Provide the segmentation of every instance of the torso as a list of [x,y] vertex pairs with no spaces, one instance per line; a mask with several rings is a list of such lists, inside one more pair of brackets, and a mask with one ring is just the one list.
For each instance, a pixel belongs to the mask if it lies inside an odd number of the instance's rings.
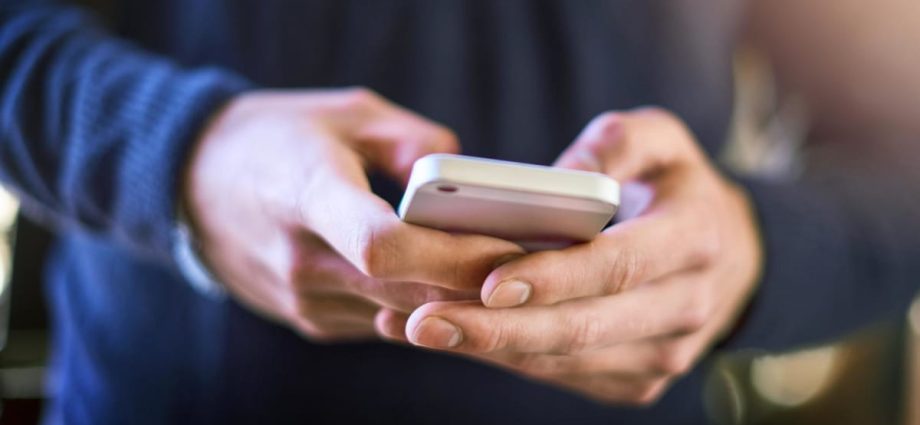
[[[267,87],[301,88],[364,85],[457,131],[467,154],[544,164],[551,162],[593,116],[605,111],[653,104],[672,109],[686,120],[710,155],[721,148],[731,109],[731,53],[737,8],[732,1],[598,1],[488,0],[262,1],[173,0],[119,3],[113,16],[117,31],[147,48],[173,57],[184,64],[226,66]],[[81,356],[61,372],[73,374],[93,361],[93,372],[113,375],[86,397],[110,397],[106,405],[131,399],[170,420],[242,422],[307,422],[323,418],[339,421],[373,418],[374,422],[484,422],[505,421],[603,423],[676,423],[700,411],[697,376],[692,376],[651,412],[605,408],[572,395],[457,358],[386,345],[315,346],[232,305],[201,300],[173,275],[157,271],[102,241],[71,235],[65,249],[69,271],[55,275],[58,321],[68,321],[74,332],[130,345],[141,338],[163,350],[72,343],[62,345],[59,356],[69,356],[68,350],[100,350],[96,355]],[[139,309],[180,315],[184,320],[149,322],[127,320],[114,324],[84,319],[99,311],[130,316]],[[73,295],[111,292],[128,277],[93,265],[111,261],[136,265],[131,290],[107,297]],[[105,385],[128,375],[155,381],[178,373],[172,386]],[[214,409],[202,416],[181,416],[176,409]],[[391,201],[397,201],[398,188],[378,186]],[[80,380],[72,377],[70,390],[82,391]],[[104,362],[98,359],[132,356],[124,361]],[[198,364],[211,372],[198,373]]]

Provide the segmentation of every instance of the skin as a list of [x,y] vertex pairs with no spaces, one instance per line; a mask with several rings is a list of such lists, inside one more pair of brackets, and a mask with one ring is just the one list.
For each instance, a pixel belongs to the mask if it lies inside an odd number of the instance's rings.
[[594,120],[555,164],[561,167],[603,172],[635,189],[641,184],[651,200],[631,217],[601,233],[593,241],[562,250],[533,253],[501,265],[485,279],[480,302],[448,301],[427,303],[407,317],[394,312],[387,315],[391,322],[381,324],[380,331],[389,337],[432,349],[443,349],[490,362],[533,378],[569,388],[601,401],[646,404],[656,399],[673,379],[687,372],[717,338],[729,329],[754,288],[761,261],[760,246],[750,207],[743,192],[716,173],[681,120],[660,109],[646,109],[602,115]]
[[[447,130],[386,102],[372,92],[362,90],[245,94],[231,103],[210,125],[192,158],[185,201],[207,262],[240,302],[267,318],[285,324],[313,341],[338,342],[380,336],[390,340],[461,353],[610,402],[649,403],[676,377],[686,372],[720,334],[728,329],[754,287],[760,259],[756,230],[745,195],[715,172],[681,121],[665,111],[654,109],[604,114],[592,122],[555,165],[603,172],[632,186],[625,191],[651,198],[646,207],[589,243],[562,250],[527,255],[515,244],[482,236],[449,234],[402,223],[387,204],[370,192],[365,170],[373,166],[404,182],[413,161],[427,153],[456,151],[456,141]],[[253,140],[261,141],[253,153]]]
[[[558,160],[559,166],[605,172],[630,187],[651,188],[649,205],[629,213],[626,221],[609,229],[591,243],[561,251],[532,254],[500,266],[487,277],[482,288],[482,303],[445,301],[426,304],[407,317],[393,313],[379,331],[395,340],[472,357],[536,379],[558,385],[604,402],[646,405],[656,402],[675,378],[687,372],[720,336],[732,328],[754,290],[763,259],[750,204],[742,191],[715,172],[678,118],[658,109],[601,115]],[[920,57],[914,48],[920,41],[920,15],[916,1],[884,0],[869,7],[854,0],[805,2],[760,0],[751,2],[746,36],[751,44],[766,54],[775,68],[781,93],[795,95],[805,102],[812,120],[808,142],[821,148],[810,151],[807,178],[883,169],[896,177],[898,193],[917,181],[918,171],[911,161],[920,151],[917,112],[920,108]],[[501,293],[498,288],[510,281],[527,282],[517,292]]]
[[[240,303],[317,341],[339,341],[375,337],[466,356],[609,403],[651,404],[733,326],[754,292],[764,259],[750,204],[744,192],[717,172],[679,118],[657,108],[606,113],[593,120],[557,162],[557,166],[603,172],[624,183],[625,220],[588,243],[557,251],[526,254],[514,244],[480,236],[457,236],[401,223],[387,204],[370,193],[365,172],[375,167],[404,182],[413,160],[428,153],[457,151],[457,141],[448,130],[393,105],[367,90],[268,92],[244,94],[219,113],[205,131],[189,164],[183,199],[206,260]],[[892,157],[916,158],[918,124],[920,63],[914,49],[920,40],[916,1],[882,0],[868,7],[853,0],[803,2],[752,0],[746,36],[773,61],[783,93],[794,93],[807,103],[813,122],[811,137],[832,151],[868,160],[859,141],[874,140],[872,155],[887,164]]]
[[374,319],[384,306],[389,311],[408,312],[431,300],[476,299],[480,283],[500,258],[522,252],[515,244],[479,235],[458,236],[402,223],[387,203],[371,193],[365,170],[374,167],[404,182],[415,159],[434,152],[456,152],[456,137],[444,128],[396,106],[361,88],[326,92],[253,92],[234,99],[208,126],[189,163],[184,202],[205,260],[238,301],[264,317],[287,325],[312,340],[333,342],[374,337]]

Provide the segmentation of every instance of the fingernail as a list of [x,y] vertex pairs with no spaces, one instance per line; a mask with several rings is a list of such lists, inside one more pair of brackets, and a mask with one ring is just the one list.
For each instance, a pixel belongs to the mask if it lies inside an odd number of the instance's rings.
[[441,318],[432,316],[424,319],[417,326],[412,336],[412,342],[421,345],[433,348],[447,348],[456,347],[462,341],[462,334],[460,329],[455,325]]
[[500,308],[507,307],[512,307],[520,305],[524,303],[530,298],[532,291],[532,286],[526,282],[518,280],[508,280],[499,284],[493,291],[488,300],[488,306]]

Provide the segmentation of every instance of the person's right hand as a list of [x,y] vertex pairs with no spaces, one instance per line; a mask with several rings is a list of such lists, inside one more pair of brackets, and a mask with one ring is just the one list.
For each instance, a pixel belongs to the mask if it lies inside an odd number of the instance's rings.
[[402,223],[387,203],[371,193],[365,170],[372,166],[405,183],[415,159],[430,153],[457,151],[456,137],[446,129],[396,106],[363,88],[331,91],[255,92],[239,96],[218,113],[202,135],[191,156],[184,181],[183,201],[206,263],[240,302],[266,317],[285,323],[311,339],[329,341],[373,337],[375,315],[410,311],[427,302],[439,300],[478,299],[481,283],[501,258],[523,252],[516,244],[482,236],[450,234]]

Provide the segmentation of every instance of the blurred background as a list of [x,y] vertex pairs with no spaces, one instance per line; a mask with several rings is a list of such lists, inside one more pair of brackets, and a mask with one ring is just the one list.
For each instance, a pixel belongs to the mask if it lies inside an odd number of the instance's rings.
[[[899,424],[920,425],[920,299],[917,299],[908,314],[898,320],[876,323],[845,339],[828,345],[811,347],[788,353],[745,352],[721,355],[714,361],[708,378],[704,400],[714,424]],[[750,48],[741,48],[735,57],[736,97],[731,140],[721,159],[727,167],[747,173],[779,178],[801,173],[800,148],[809,129],[807,112],[800,99],[779,97],[770,65],[760,53]]]
[[[714,423],[721,424],[901,424],[920,425],[920,301],[916,301],[910,313],[899,320],[876,324],[842,341],[789,353],[746,352],[720,356],[712,361],[704,401]],[[42,265],[51,239],[46,232],[18,216],[18,205],[14,197],[0,190],[0,396],[2,400],[1,424],[24,424],[37,423],[42,402],[48,395],[43,390],[48,347],[47,315],[42,296]],[[799,172],[797,151],[808,125],[804,110],[795,98],[778,99],[767,62],[755,51],[742,48],[736,59],[737,97],[732,143],[721,159],[732,168],[765,175],[787,176]]]

